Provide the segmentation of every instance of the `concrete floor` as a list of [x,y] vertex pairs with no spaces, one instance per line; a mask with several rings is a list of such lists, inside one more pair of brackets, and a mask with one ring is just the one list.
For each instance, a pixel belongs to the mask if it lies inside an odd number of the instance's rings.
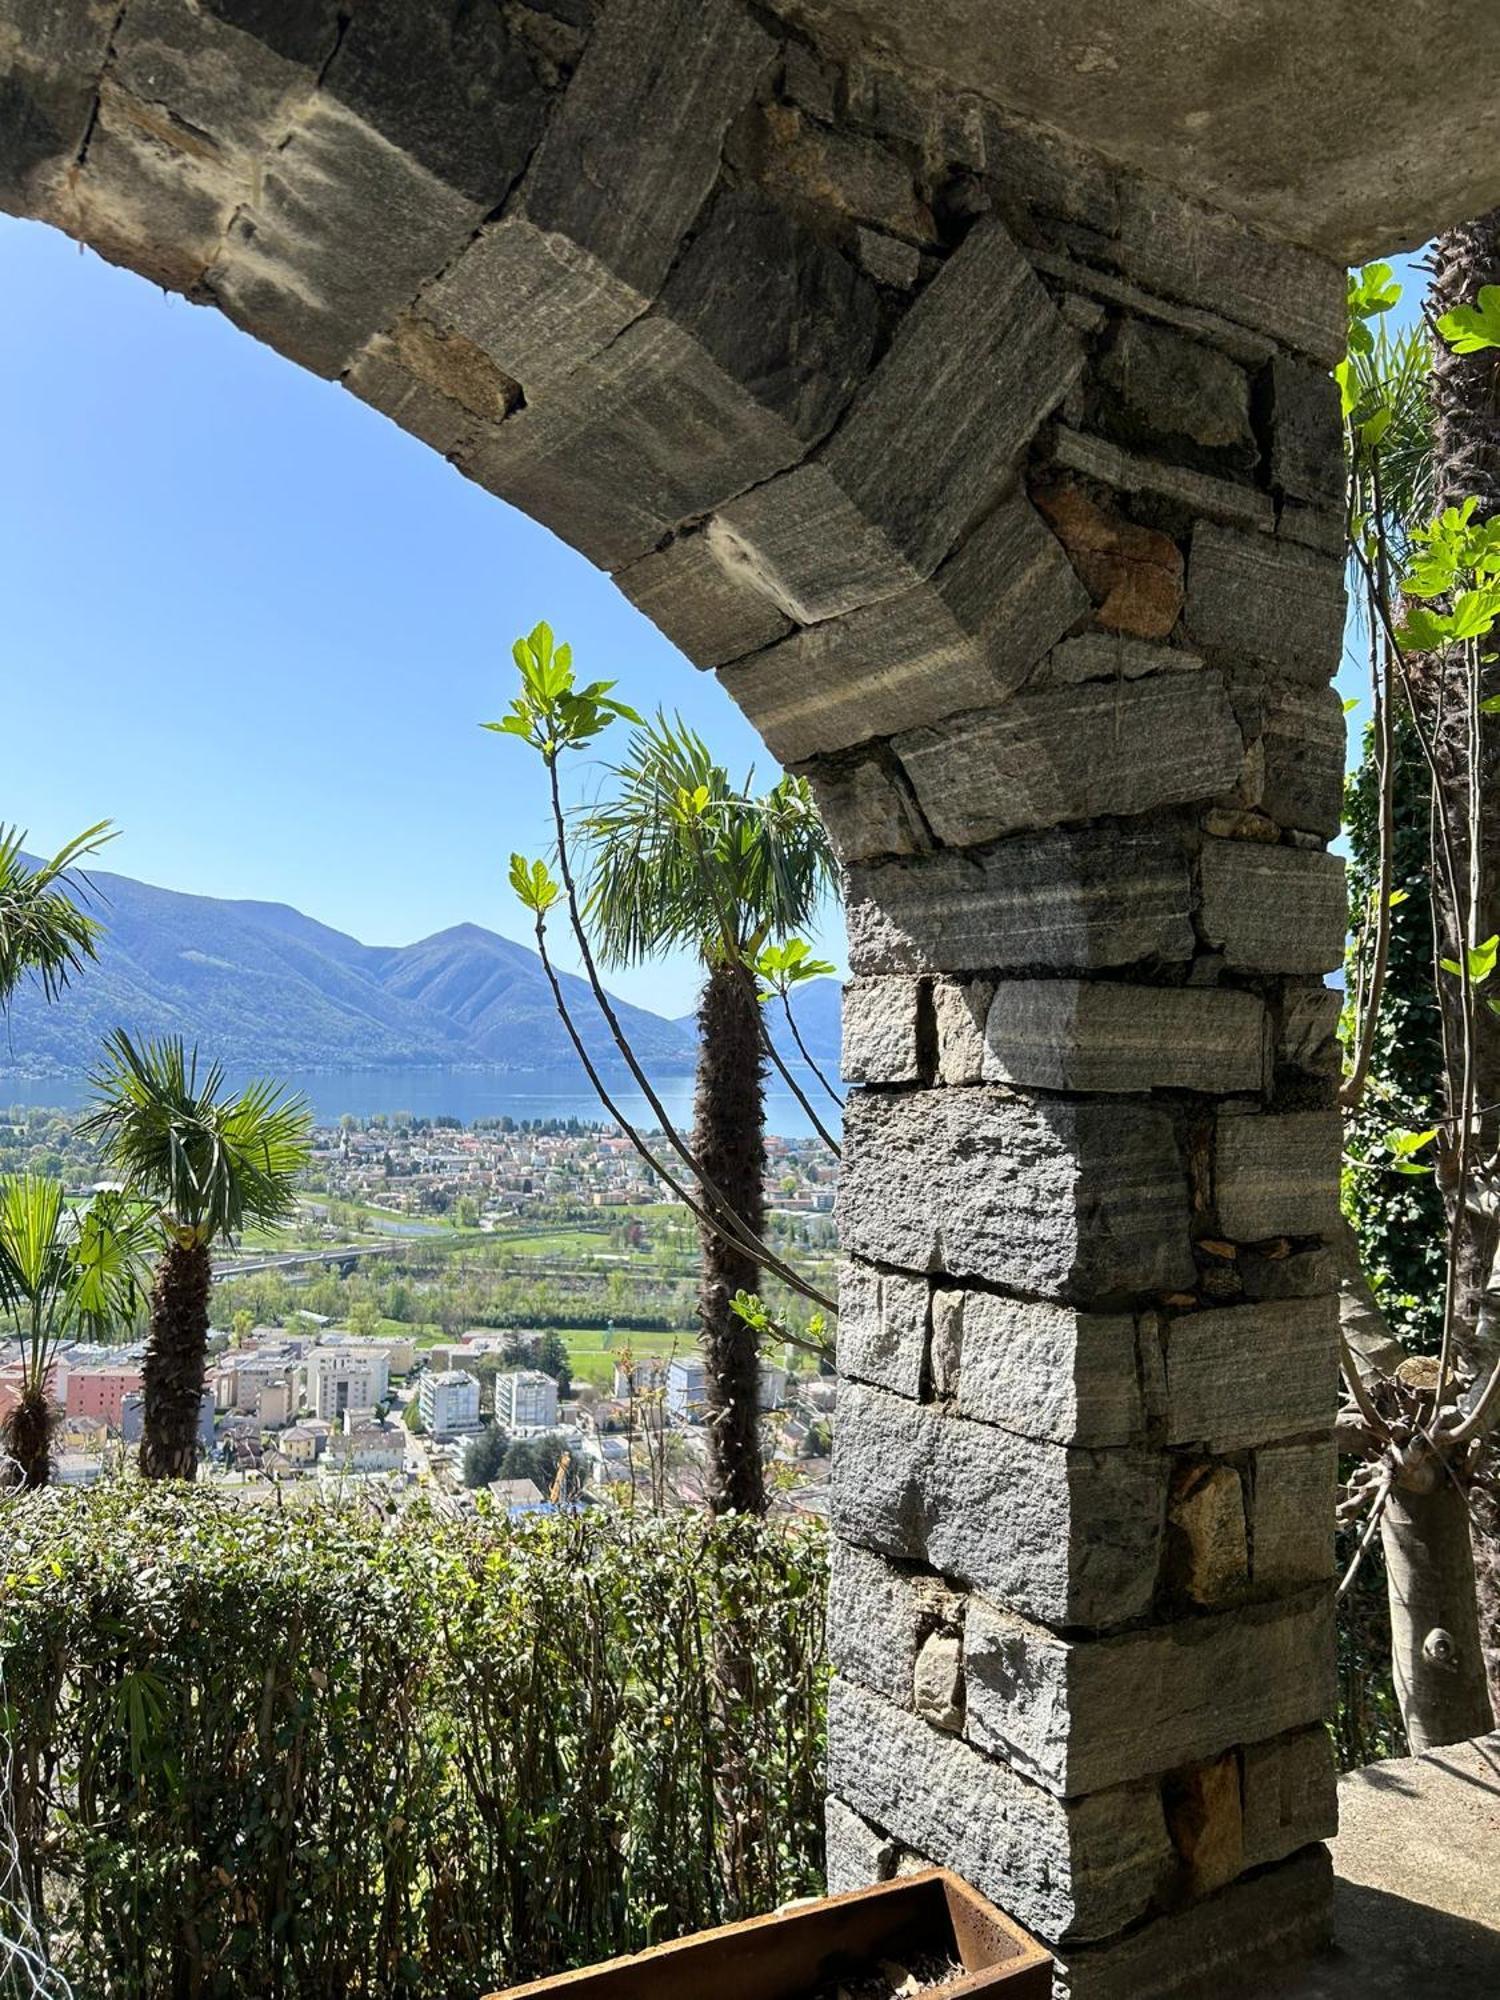
[[1332,1956],[1267,1990],[1264,2000],[1374,2000],[1400,1995],[1402,2000],[1500,2000],[1500,1738],[1500,1733],[1416,1758],[1379,1764],[1345,1777],[1340,1786],[1341,1832],[1332,1847],[1338,1876],[1336,1916],[1337,1948]]

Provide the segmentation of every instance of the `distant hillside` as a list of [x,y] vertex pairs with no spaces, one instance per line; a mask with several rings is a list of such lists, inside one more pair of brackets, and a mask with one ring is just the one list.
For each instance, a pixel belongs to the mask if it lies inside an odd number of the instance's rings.
[[[0,1095],[5,1074],[76,1076],[94,1063],[104,1033],[119,1024],[138,1036],[178,1033],[240,1069],[323,1070],[455,1066],[522,1071],[573,1066],[574,1057],[535,951],[473,924],[463,924],[403,947],[370,947],[285,905],[187,895],[101,871],[90,871],[105,932],[99,960],[50,1008],[30,989],[17,996],[0,1039]],[[676,1022],[618,1001],[620,1018],[639,1055],[661,1072],[690,1067],[696,1046],[692,1015]],[[815,1060],[838,1063],[838,985],[832,980],[812,982],[799,999],[798,1020]],[[565,973],[561,980],[592,1056],[608,1065],[616,1053],[583,981]]]

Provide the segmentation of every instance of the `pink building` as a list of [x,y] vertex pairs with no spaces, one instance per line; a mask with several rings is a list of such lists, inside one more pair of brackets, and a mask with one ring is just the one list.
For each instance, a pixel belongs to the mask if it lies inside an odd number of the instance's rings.
[[99,1418],[116,1430],[120,1429],[122,1404],[125,1395],[140,1390],[142,1381],[140,1368],[123,1366],[76,1369],[70,1372],[67,1380],[65,1410],[69,1416]]

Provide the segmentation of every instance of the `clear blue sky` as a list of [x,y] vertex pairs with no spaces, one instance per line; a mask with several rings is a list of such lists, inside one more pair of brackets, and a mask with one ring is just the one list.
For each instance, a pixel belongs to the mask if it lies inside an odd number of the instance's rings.
[[[767,783],[777,768],[712,676],[697,672],[589,563],[340,388],[314,379],[210,313],[166,295],[39,225],[0,219],[0,429],[6,461],[0,512],[0,675],[10,727],[0,753],[0,814],[47,848],[100,817],[120,826],[107,866],[181,891],[285,901],[370,943],[403,943],[467,919],[531,941],[503,878],[513,848],[541,853],[547,838],[540,776],[520,747],[476,727],[502,712],[512,690],[511,639],[545,616],[592,675],[617,677],[633,706],[679,708],[737,771],[753,762]],[[614,978],[617,990],[662,1012],[686,1012],[696,996],[691,966],[680,960]],[[822,946],[843,965],[842,928],[834,911]]]

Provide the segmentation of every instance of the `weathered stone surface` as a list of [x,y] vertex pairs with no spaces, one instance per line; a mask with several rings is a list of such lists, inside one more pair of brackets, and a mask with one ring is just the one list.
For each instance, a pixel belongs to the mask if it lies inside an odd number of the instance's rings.
[[1045,248],[1031,247],[1028,253],[1035,269],[1058,279],[1072,289],[1123,308],[1132,315],[1179,330],[1219,350],[1247,367],[1260,368],[1276,351],[1276,342],[1213,312],[1179,304],[1099,268]]
[[915,1713],[933,1728],[955,1734],[962,1730],[964,1702],[962,1666],[962,1642],[958,1634],[935,1632],[924,1641],[918,1654],[913,1675],[912,1704]]
[[84,0],[63,10],[49,0],[19,0],[7,8],[8,30],[4,39],[4,69],[0,76],[0,210],[56,221],[56,201],[77,158],[94,111],[97,84],[119,15],[117,0]]
[[895,738],[892,746],[907,772],[929,823],[940,840],[955,846],[972,845],[1006,833],[1115,814],[1126,815],[1212,796],[1233,784],[1245,759],[1245,745],[1219,674],[1153,675],[1131,683],[1088,683],[1018,695],[996,712],[970,714]]
[[816,760],[803,769],[837,852],[845,864],[878,856],[911,854],[928,845],[918,811],[904,779],[875,754],[864,757]]
[[1312,690],[1282,688],[1266,701],[1263,737],[1264,768],[1259,801],[1262,810],[1284,827],[1300,828],[1331,838],[1340,829],[1347,728],[1341,702],[1333,687]]
[[1219,1118],[1215,1154],[1215,1198],[1221,1233],[1236,1242],[1254,1242],[1278,1236],[1332,1236],[1338,1223],[1338,1176],[1341,1130],[1336,1111]]
[[985,163],[983,116],[977,99],[934,86],[901,63],[885,60],[870,48],[852,51],[846,69],[847,116],[851,124],[876,132],[905,151],[919,154],[935,169],[959,163],[978,169]]
[[984,1029],[994,991],[993,982],[938,979],[931,984],[937,1059],[936,1082],[946,1086],[972,1085],[982,1081],[984,1056]]
[[1139,826],[1061,830],[1012,838],[984,852],[944,852],[906,862],[856,866],[849,873],[846,907],[851,967],[857,973],[905,970],[962,972],[1042,966],[1063,970],[1103,969],[1150,957],[1184,961],[1193,954],[1186,857],[1174,831]]
[[1183,1864],[1186,1886],[1194,1896],[1205,1896],[1233,1881],[1244,1867],[1243,1821],[1239,1761],[1233,1753],[1173,1774],[1164,1787],[1164,1807],[1170,1836]]
[[1258,1589],[1288,1591],[1332,1578],[1334,1570],[1334,1505],[1338,1459],[1332,1437],[1311,1442],[1262,1448],[1255,1453],[1251,1512],[1253,1579]]
[[1245,1499],[1239,1471],[1229,1463],[1186,1463],[1174,1474],[1168,1500],[1165,1581],[1173,1596],[1210,1608],[1227,1604],[1243,1594],[1250,1579]]
[[841,1267],[839,1279],[839,1367],[844,1375],[881,1386],[914,1400],[922,1395],[927,1346],[928,1280],[879,1270],[848,1260]]
[[630,326],[594,361],[581,365],[546,397],[510,418],[462,467],[471,477],[540,520],[600,565],[614,570],[643,555],[683,522],[703,516],[726,495],[790,462],[802,444],[782,421],[758,405],[671,321],[650,313]]
[[850,1083],[895,1085],[921,1083],[924,1073],[925,997],[920,980],[904,974],[853,980],[844,989],[842,1020],[842,1077]]
[[1246,1866],[1259,1867],[1278,1861],[1315,1841],[1331,1837],[1337,1829],[1337,1785],[1332,1741],[1327,1729],[1320,1726],[1242,1748],[1243,1831]]
[[1186,629],[1192,644],[1261,663],[1316,686],[1333,677],[1341,656],[1345,603],[1342,563],[1290,543],[1201,521],[1193,532],[1187,580]]
[[1064,479],[1033,488],[1033,498],[1053,528],[1095,604],[1097,624],[1107,630],[1123,632],[1144,639],[1164,639],[1175,626],[1184,603],[1183,558],[1174,541],[1157,530],[1145,528],[1096,503],[1078,486]]
[[919,1653],[929,1636],[961,1616],[961,1600],[938,1577],[899,1567],[873,1551],[836,1538],[831,1542],[828,1607],[828,1655],[837,1671],[902,1707],[911,1708]]
[[1172,1855],[1155,1786],[1128,1786],[1067,1804],[982,1756],[962,1740],[939,1732],[840,1678],[829,1689],[829,1787],[864,1817],[925,1852],[939,1854],[977,1890],[1002,1902],[1015,1920],[1049,1937],[1107,1937],[1141,1914],[1171,1869]]
[[1276,1063],[1307,1076],[1330,1077],[1338,1074],[1342,1054],[1336,1036],[1344,996],[1339,989],[1321,986],[1291,987],[1283,993],[1274,1050]]
[[1069,2000],[1195,2000],[1244,1986],[1247,1940],[1253,1940],[1253,1977],[1264,1982],[1281,1964],[1306,1958],[1328,1946],[1333,1926],[1333,1877],[1328,1851],[1320,1846],[1294,1856],[1279,1867],[1237,1881],[1217,1893],[1150,1922],[1120,1940],[1090,1948],[1066,1950],[1058,1975],[1065,1980]]
[[908,1269],[979,1278],[1036,1294],[1081,1300],[1141,1289],[1171,1289],[1191,1281],[1185,1176],[1169,1116],[1152,1108],[1017,1100],[996,1089],[891,1094],[852,1092],[846,1107],[839,1205],[841,1240],[850,1254]]
[[1053,650],[1034,679],[1037,684],[1046,681],[1071,684],[1093,681],[1123,682],[1161,673],[1192,671],[1203,668],[1202,657],[1180,648],[1145,642],[1119,633],[1089,632],[1064,641]]
[[1168,1400],[1168,1443],[1202,1443],[1217,1451],[1331,1429],[1337,1398],[1334,1300],[1325,1298],[1258,1303],[1183,1314],[1168,1322],[1164,1346]]
[[1345,467],[1339,391],[1329,371],[1281,354],[1271,361],[1266,383],[1271,431],[1270,470],[1273,483],[1288,497],[1331,510],[1340,506],[1344,495]]
[[1103,439],[1059,425],[1053,441],[1053,464],[1102,482],[1127,495],[1143,495],[1166,502],[1186,514],[1269,531],[1275,526],[1275,509],[1270,497],[1251,485],[1211,475],[1199,470],[1129,452]]
[[[1053,537],[1023,496],[1015,496],[994,510],[929,584],[816,624],[725,673],[723,682],[783,761],[794,762],[969,707],[987,707],[1011,692],[1055,642],[1088,610],[1087,598]],[[844,552],[825,538],[794,549],[804,573],[797,588],[789,590],[779,565],[787,521],[796,522],[799,497],[816,497],[823,469],[813,465],[743,497],[710,525],[709,540],[730,567],[801,617],[839,600],[848,579],[856,596],[869,587],[869,572],[847,571]],[[777,495],[794,504],[786,521],[768,519]],[[814,581],[807,566],[817,561],[829,566],[823,581]],[[745,534],[757,539],[755,554],[746,555]]]
[[1264,1301],[1325,1296],[1337,1288],[1337,1272],[1333,1252],[1324,1246],[1292,1253],[1284,1240],[1255,1249],[1241,1249],[1237,1262],[1246,1299]]
[[910,169],[885,148],[855,133],[809,120],[787,105],[765,104],[734,134],[732,158],[777,200],[827,232],[830,225],[867,222],[917,243],[931,243],[935,236],[933,217],[916,193]]
[[1151,1604],[1159,1565],[1167,1465],[1161,1455],[1128,1449],[1089,1451],[1040,1442],[850,1381],[842,1385],[834,1444],[833,1524],[838,1535],[899,1559],[924,1562],[1049,1625],[1109,1626],[1140,1617]]
[[828,1894],[837,1895],[860,1889],[891,1878],[895,1871],[897,1843],[879,1832],[837,1797],[831,1796],[825,1802],[825,1871]]
[[1054,979],[1000,981],[985,1024],[984,1080],[1056,1090],[1135,1093],[1162,1088],[1224,1093],[1261,1090],[1265,1082],[1267,1029],[1264,1005],[1256,996],[1232,991]]
[[759,593],[748,588],[714,559],[701,532],[688,532],[617,572],[614,579],[630,602],[647,617],[699,668],[713,667],[755,651],[785,635],[790,622]]
[[[836,483],[823,463],[814,461],[751,490],[717,512],[706,529],[716,557],[773,601],[789,618],[802,625],[831,620],[857,608],[910,591],[922,580],[913,564],[894,549],[884,531],[867,518]],[[834,747],[812,740],[810,747]]]
[[1200,903],[1199,922],[1207,942],[1222,950],[1226,963],[1235,970],[1319,975],[1333,970],[1341,963],[1347,919],[1343,864],[1339,856],[1234,840],[1206,839],[1199,862]]
[[934,1364],[934,1387],[949,1399],[955,1414],[998,1425],[1034,1438],[1088,1447],[1121,1445],[1141,1439],[1146,1424],[1136,1364],[1136,1328],[1129,1314],[1084,1314],[1071,1309],[980,1292],[942,1289],[933,1293],[933,1362],[942,1348],[941,1382]]
[[879,330],[879,311],[873,287],[852,263],[753,188],[724,188],[714,196],[700,226],[673,268],[660,298],[660,310],[684,328],[726,373],[806,441],[816,441],[831,428],[867,374]]
[[856,229],[856,249],[862,266],[877,283],[906,290],[915,285],[920,274],[921,254],[915,245],[883,232],[861,226]]
[[446,457],[455,457],[490,427],[473,412],[415,372],[393,337],[378,334],[362,351],[343,377],[343,387]]
[[1334,1698],[1332,1604],[1328,1592],[1319,1589],[1283,1603],[1196,1616],[1115,1637],[1067,1640],[979,1597],[970,1600],[965,1617],[966,1736],[1063,1797],[1084,1794],[1188,1763],[1319,1720],[1332,1710]]
[[1249,467],[1257,455],[1249,408],[1249,381],[1244,371],[1222,351],[1147,320],[1133,317],[1125,319],[1097,369],[1110,428],[1124,443],[1154,445],[1164,441],[1179,448],[1198,446],[1218,459]]

